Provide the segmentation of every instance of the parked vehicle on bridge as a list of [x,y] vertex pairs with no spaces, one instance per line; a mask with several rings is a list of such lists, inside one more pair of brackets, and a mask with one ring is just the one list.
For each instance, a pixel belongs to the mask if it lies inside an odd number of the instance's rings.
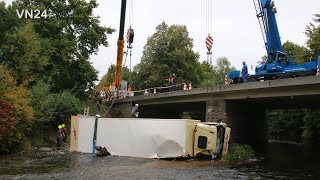
[[[277,12],[274,1],[270,0],[253,0],[258,20],[267,52],[267,59],[256,67],[254,75],[249,75],[247,80],[250,82],[264,80],[271,80],[281,78],[287,78],[291,77],[300,76],[316,75],[317,68],[320,64],[320,58],[311,60],[303,64],[295,64],[293,58],[286,55],[283,51],[275,15]],[[239,83],[243,82],[240,71],[232,71],[227,74],[231,84]]]

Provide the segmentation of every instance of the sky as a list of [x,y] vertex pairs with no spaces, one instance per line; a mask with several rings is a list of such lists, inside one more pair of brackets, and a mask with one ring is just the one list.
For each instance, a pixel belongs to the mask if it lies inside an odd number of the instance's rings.
[[[242,61],[246,61],[249,68],[249,73],[254,73],[253,68],[251,71],[251,66],[255,67],[257,63],[266,52],[252,0],[212,0],[211,7],[212,11],[211,31],[210,31],[213,38],[212,59],[214,64],[218,58],[223,56],[228,58],[232,65],[239,69],[242,67]],[[142,55],[144,46],[151,35],[156,32],[156,27],[164,21],[169,25],[175,24],[186,25],[189,32],[189,36],[193,39],[194,45],[193,50],[200,54],[200,62],[207,60],[205,41],[207,35],[206,14],[207,0],[127,0],[127,12],[125,29],[125,33],[130,24],[135,31],[132,54],[132,67],[140,62]],[[312,21],[313,15],[320,12],[320,0],[306,0],[302,1],[294,0],[275,0],[275,4],[278,12],[276,16],[282,43],[288,40],[301,45],[305,45],[306,39],[305,30],[307,25]],[[95,69],[99,71],[98,76],[100,80],[106,72],[109,66],[116,63],[118,31],[120,22],[120,12],[121,0],[97,0],[99,7],[94,10],[94,14],[100,16],[101,25],[114,28],[116,32],[108,36],[109,47],[100,47],[97,55],[91,55],[90,60]],[[128,61],[124,66],[129,66]],[[6,2],[11,2],[11,0],[6,0]],[[132,9],[132,13],[128,12]]]
[[[257,63],[266,52],[252,0],[212,0],[212,23],[213,49],[213,65],[217,58],[224,56],[228,58],[232,65],[239,69],[241,68],[243,59],[247,62],[248,67],[255,67]],[[140,62],[143,52],[143,48],[147,41],[147,38],[153,34],[157,25],[164,21],[170,25],[175,24],[186,25],[189,32],[189,36],[194,39],[194,51],[200,54],[200,62],[207,60],[205,43],[206,33],[206,0],[128,0],[127,11],[132,4],[133,14],[130,18],[127,15],[125,29],[129,28],[129,19],[132,19],[132,26],[135,32],[133,47],[132,64],[134,65]],[[276,15],[277,21],[282,43],[288,40],[304,46],[306,41],[305,28],[312,21],[313,15],[320,12],[320,0],[306,0],[302,1],[292,0],[274,0],[278,11]],[[106,72],[110,64],[116,64],[116,58],[118,31],[108,37],[110,47],[101,47],[98,54],[91,57],[91,61],[96,69],[101,72],[99,74],[100,79]],[[121,0],[114,0],[110,1],[102,0],[98,0],[99,7],[94,13],[100,16],[102,25],[109,26],[113,28],[119,29]],[[253,70],[249,69],[249,73],[253,73]]]

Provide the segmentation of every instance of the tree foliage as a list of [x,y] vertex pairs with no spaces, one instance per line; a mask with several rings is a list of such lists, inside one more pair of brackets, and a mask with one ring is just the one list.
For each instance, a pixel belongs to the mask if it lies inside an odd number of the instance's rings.
[[225,76],[228,72],[236,70],[234,66],[231,66],[231,64],[226,57],[221,57],[217,59],[217,64],[214,68],[214,73],[213,78],[216,86],[217,85],[222,85],[224,84]]
[[294,61],[298,64],[302,64],[306,62],[309,62],[310,58],[310,53],[306,47],[302,46],[299,45],[292,42],[286,41],[283,45],[283,49],[285,53],[286,53],[288,57],[293,57]]
[[[2,4],[0,13],[6,16],[0,16],[0,23],[4,24],[7,23],[7,17],[10,17],[15,24],[10,23],[3,27],[4,40],[0,47],[0,56],[1,62],[7,64],[9,68],[13,70],[13,72],[19,83],[26,79],[33,78],[34,84],[40,79],[47,83],[51,84],[51,91],[55,93],[61,92],[65,90],[70,90],[80,98],[85,98],[85,90],[94,86],[94,81],[97,80],[97,72],[92,66],[89,60],[90,55],[97,52],[100,45],[108,46],[107,35],[113,33],[114,29],[100,25],[99,17],[93,15],[93,9],[98,6],[95,0],[85,1],[63,0],[44,1],[40,0],[15,0],[11,5],[6,8]],[[24,9],[39,9],[43,11],[45,9],[50,10],[51,14],[48,18],[32,19],[17,19],[16,10],[21,10]]]
[[316,143],[320,144],[320,110],[308,110],[307,109],[306,114],[303,119],[304,123],[303,139],[306,141],[304,142],[312,143]]
[[44,73],[46,73],[45,68],[48,64],[48,57],[46,53],[42,53],[46,51],[46,44],[33,29],[33,25],[31,21],[27,21],[27,22],[7,33],[6,32],[5,38],[3,43],[0,47],[2,51],[1,56],[4,63],[11,69],[16,80],[18,84],[20,84],[29,79],[32,78],[35,80],[39,80]]
[[[43,127],[47,125],[55,125],[61,123],[68,123],[70,116],[81,112],[82,108],[82,101],[86,101],[89,90],[93,88],[94,82],[97,78],[97,72],[89,61],[89,56],[97,52],[100,45],[108,46],[107,35],[115,31],[114,29],[100,25],[99,17],[93,15],[93,9],[98,6],[95,0],[86,1],[62,0],[42,1],[44,0],[14,0],[11,5],[7,6],[2,2],[0,2],[0,51],[1,79],[0,114],[2,126],[0,139],[1,143],[0,147],[0,151],[10,150],[14,147],[18,147],[31,127],[33,116],[33,112],[31,108],[28,104],[30,103],[34,111],[35,122],[33,127]],[[46,10],[51,13],[48,18],[32,19],[19,19],[16,10],[23,10],[27,10],[35,9]],[[3,70],[2,65],[9,69],[11,74],[5,72],[8,70]]]
[[[115,76],[116,66],[117,65],[111,64],[108,69],[107,73],[101,79],[96,87],[97,90],[99,90],[103,89],[103,87],[111,85],[115,80]],[[125,80],[129,82],[130,84],[131,79],[130,70],[126,67],[122,67],[122,75],[121,80]]]
[[6,5],[4,1],[1,1],[0,4],[0,44],[3,44],[5,35],[7,32],[19,24],[19,20],[17,16],[15,11],[12,11],[6,8]]
[[22,142],[26,141],[26,137],[30,130],[33,120],[33,111],[29,104],[30,99],[28,90],[22,86],[17,86],[15,81],[10,73],[4,66],[0,65],[0,152],[7,152],[17,150],[19,149]]
[[306,30],[306,34],[308,38],[306,43],[308,48],[310,49],[312,57],[315,59],[319,57],[320,55],[320,19],[320,14],[315,14],[315,19],[314,17],[315,25],[314,23],[310,23],[307,27]]
[[152,36],[148,38],[147,43],[144,47],[143,55],[141,61],[141,63],[134,67],[133,82],[132,84],[135,89],[140,89],[148,87],[163,86],[165,83],[165,78],[169,77],[170,73],[175,73],[178,77],[177,81],[178,83],[191,81],[196,87],[203,80],[203,74],[199,60],[199,55],[192,50],[193,46],[193,40],[189,36],[186,26],[180,25],[173,25],[169,26],[164,22],[156,27],[156,32]]
[[269,138],[272,139],[284,140],[297,141],[301,141],[302,139],[303,125],[304,127],[303,119],[306,113],[302,110],[292,109],[287,109],[285,110],[275,110],[268,113],[268,121],[269,129],[268,127]]
[[214,85],[214,86],[219,85],[223,85],[225,80],[225,75],[229,74],[228,73],[228,72],[236,70],[234,66],[231,66],[231,64],[226,57],[221,57],[217,59],[216,64],[215,66],[214,66],[207,62],[203,62],[202,64],[202,68],[205,75],[205,77],[201,85],[202,87]]
[[69,124],[70,122],[70,118],[72,115],[76,115],[80,113],[83,107],[81,101],[72,94],[70,92],[66,91],[58,93],[49,93],[50,89],[49,85],[43,82],[39,82],[31,88],[31,104],[35,112],[35,123],[37,128],[42,127],[46,127],[55,126],[62,123]]

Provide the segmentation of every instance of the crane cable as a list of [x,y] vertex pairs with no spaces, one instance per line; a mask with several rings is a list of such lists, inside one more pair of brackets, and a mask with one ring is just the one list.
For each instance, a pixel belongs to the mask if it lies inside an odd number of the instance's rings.
[[126,39],[127,43],[128,43],[126,52],[124,53],[126,54],[125,59],[123,66],[125,66],[127,57],[128,56],[128,52],[130,52],[130,69],[129,69],[131,73],[131,66],[132,50],[133,47],[132,46],[134,36],[134,32],[132,28],[133,24],[133,0],[129,0],[128,5],[128,17],[129,27],[126,35]]
[[206,46],[208,51],[207,52],[207,61],[211,62],[210,63],[211,65],[212,59],[212,53],[211,48],[212,50],[213,39],[211,35],[212,33],[212,0],[206,0],[206,37]]
[[[212,66],[212,51],[213,39],[211,35],[212,35],[212,0],[206,0],[206,12],[205,10],[206,16],[206,21],[205,26],[206,32],[205,36],[206,36],[205,42],[207,49],[207,63],[209,67],[208,68],[209,71],[207,75],[207,95],[209,100],[212,100],[213,98],[213,93],[212,95],[213,87],[212,89],[213,81],[212,83],[213,70],[211,70]],[[210,94],[209,91],[209,79],[210,77],[211,84],[210,88],[211,88]],[[211,121],[213,121],[213,117],[211,113]],[[210,74],[210,71],[212,71],[212,74]],[[211,103],[210,105],[212,105]]]
[[[132,79],[131,74],[132,68],[131,70],[132,56],[132,50],[133,46],[132,45],[134,37],[134,32],[132,28],[133,24],[133,0],[129,0],[129,26],[130,24],[127,34],[127,44],[128,42],[127,49],[127,53],[129,48],[130,52],[130,63],[129,74],[129,78],[130,91],[131,93],[131,88],[132,84],[131,81]],[[131,95],[130,93],[129,98],[131,107],[130,111],[131,110],[133,106],[132,101]],[[128,86],[127,89],[128,91]],[[126,55],[127,57],[127,54]]]
[[[133,0],[129,0],[128,5],[128,17],[129,27],[127,31],[126,37],[127,45],[127,49],[125,53],[126,54],[124,63],[123,67],[125,66],[128,54],[130,53],[129,61],[130,65],[129,72],[129,81],[128,85],[130,85],[130,89],[131,87],[131,82],[132,78],[131,77],[131,73],[132,53],[133,46],[132,45],[134,37],[134,32],[132,28],[133,24]],[[131,107],[130,111],[131,110],[133,106],[132,102],[131,93],[129,96]],[[128,86],[127,88],[128,91]]]

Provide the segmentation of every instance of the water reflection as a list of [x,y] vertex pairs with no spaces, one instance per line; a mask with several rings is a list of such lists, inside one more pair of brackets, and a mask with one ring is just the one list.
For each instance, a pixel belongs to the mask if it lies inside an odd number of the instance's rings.
[[320,174],[319,172],[320,166],[319,162],[320,158],[319,152],[320,148],[319,146],[290,143],[277,142],[273,142],[268,144],[268,149],[266,154],[264,160],[257,162],[252,163],[235,168],[243,172],[254,172],[258,173],[261,177],[265,178],[288,179],[286,178],[295,179],[310,179],[320,178]]

